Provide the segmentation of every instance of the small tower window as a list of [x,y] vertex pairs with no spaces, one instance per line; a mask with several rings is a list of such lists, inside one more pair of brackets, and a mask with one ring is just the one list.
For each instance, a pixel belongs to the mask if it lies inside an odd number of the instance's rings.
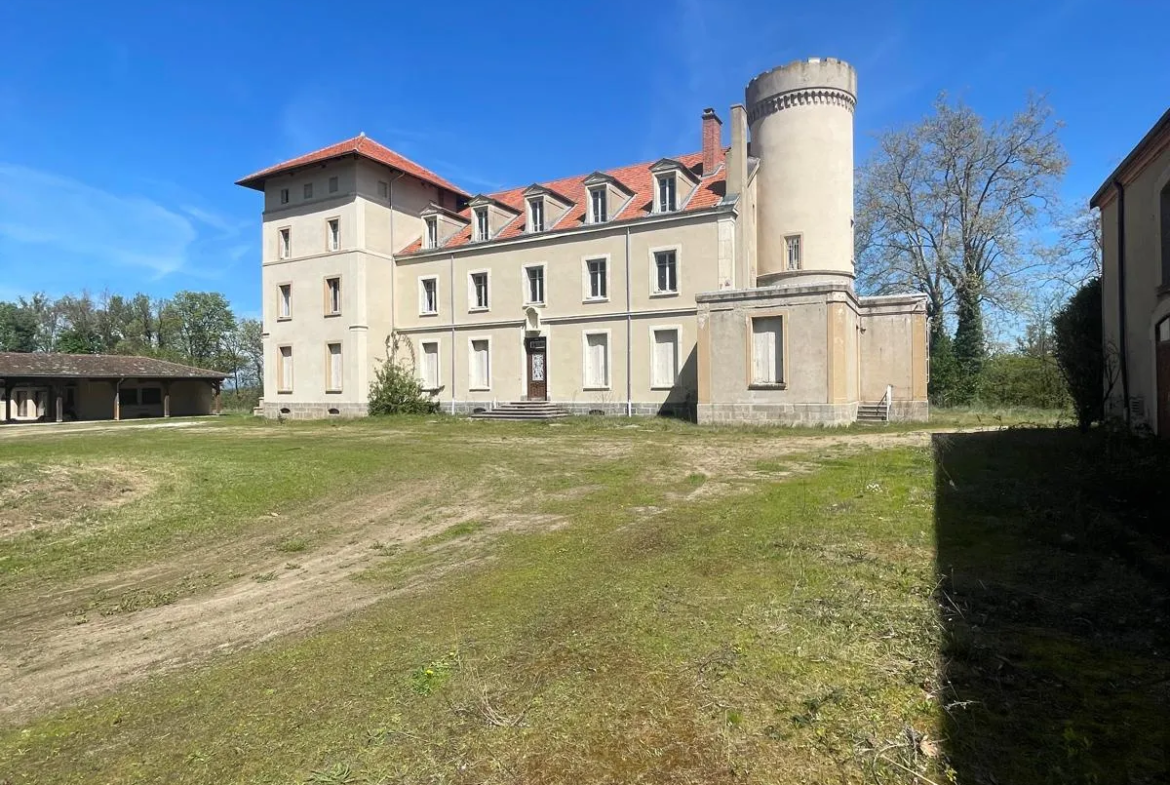
[[305,183],[303,187],[303,199],[311,199],[313,196],[313,185],[310,181],[310,183]]
[[787,258],[787,270],[798,270],[802,268],[801,255],[801,239],[800,235],[791,235],[785,237],[786,252]]

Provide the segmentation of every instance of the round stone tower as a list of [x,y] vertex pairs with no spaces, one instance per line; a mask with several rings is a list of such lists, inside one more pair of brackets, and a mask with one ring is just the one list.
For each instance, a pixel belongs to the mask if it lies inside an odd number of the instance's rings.
[[747,118],[751,133],[751,153],[761,161],[757,177],[758,197],[757,286],[784,285],[853,276],[853,114],[856,101],[856,72],[848,63],[832,58],[812,58],[779,67],[755,77],[746,88]]

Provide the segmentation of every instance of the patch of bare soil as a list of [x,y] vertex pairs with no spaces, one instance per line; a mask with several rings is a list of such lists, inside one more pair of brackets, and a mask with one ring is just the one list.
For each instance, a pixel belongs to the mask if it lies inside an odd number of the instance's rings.
[[154,486],[154,480],[146,470],[131,465],[99,466],[47,464],[43,465],[0,464],[0,476],[5,478],[0,487],[0,539],[44,528],[65,526],[87,520],[100,511],[125,504],[148,493]]
[[[185,558],[111,576],[100,576],[39,597],[0,599],[0,616],[7,634],[0,634],[0,725],[16,723],[142,677],[197,662],[216,654],[253,646],[273,638],[317,627],[393,594],[415,591],[445,573],[474,561],[476,556],[463,550],[403,588],[390,591],[382,584],[351,580],[355,575],[387,558],[387,546],[407,544],[442,532],[447,526],[479,516],[491,531],[553,527],[551,516],[513,515],[499,509],[485,517],[482,506],[469,501],[447,507],[426,504],[422,490],[398,489],[345,502],[324,504],[304,512],[304,524],[324,523],[337,529],[331,540],[303,552],[279,552],[269,531]],[[125,612],[77,614],[78,603],[96,594],[124,598]],[[166,598],[174,588],[216,573],[222,578],[212,589],[188,597]],[[231,580],[223,580],[224,570],[231,570]],[[156,608],[149,599],[163,596]]]

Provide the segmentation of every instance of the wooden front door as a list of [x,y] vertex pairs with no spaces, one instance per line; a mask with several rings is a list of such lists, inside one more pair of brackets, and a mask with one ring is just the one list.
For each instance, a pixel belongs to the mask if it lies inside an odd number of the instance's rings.
[[547,339],[543,337],[535,337],[525,339],[527,370],[527,387],[528,391],[527,400],[547,401]]
[[1170,439],[1170,317],[1160,322],[1155,332],[1156,344],[1156,369],[1158,433],[1160,437]]

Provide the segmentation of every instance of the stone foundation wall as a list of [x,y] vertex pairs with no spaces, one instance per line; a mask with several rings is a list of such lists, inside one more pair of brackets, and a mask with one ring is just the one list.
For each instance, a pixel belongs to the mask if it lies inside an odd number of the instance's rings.
[[709,403],[698,405],[698,423],[703,424],[767,424],[797,426],[848,426],[857,420],[857,403],[833,404],[789,404],[777,403],[729,404]]
[[928,401],[902,401],[894,400],[891,405],[889,420],[895,422],[925,422],[930,420],[930,406]]
[[261,408],[263,416],[269,419],[276,419],[280,418],[302,420],[316,419],[364,417],[368,415],[368,406],[364,403],[320,403],[281,401],[264,401]]

